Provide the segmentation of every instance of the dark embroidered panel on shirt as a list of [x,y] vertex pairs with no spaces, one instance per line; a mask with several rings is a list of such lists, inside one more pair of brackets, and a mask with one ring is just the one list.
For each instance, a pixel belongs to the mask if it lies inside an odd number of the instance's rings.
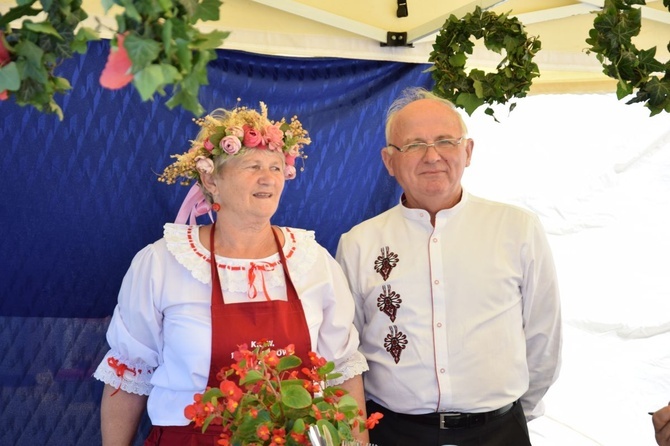
[[396,318],[398,308],[399,308],[402,301],[401,296],[391,289],[391,285],[383,285],[382,287],[383,291],[377,299],[377,305],[380,311],[388,315],[391,321],[394,322]]
[[408,343],[407,338],[405,334],[398,330],[396,325],[394,325],[389,327],[391,333],[387,335],[384,340],[384,346],[388,352],[392,355],[396,364],[399,362],[401,353],[406,347]]
[[386,281],[390,275],[392,270],[397,264],[399,261],[398,255],[390,251],[388,246],[381,248],[381,255],[377,257],[374,263],[375,271],[381,275],[384,281]]

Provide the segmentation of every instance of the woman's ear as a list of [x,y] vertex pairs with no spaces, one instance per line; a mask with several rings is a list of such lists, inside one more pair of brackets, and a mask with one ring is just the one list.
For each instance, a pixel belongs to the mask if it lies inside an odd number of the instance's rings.
[[214,173],[200,173],[200,179],[203,187],[210,195],[215,196],[217,195],[217,188],[216,179]]

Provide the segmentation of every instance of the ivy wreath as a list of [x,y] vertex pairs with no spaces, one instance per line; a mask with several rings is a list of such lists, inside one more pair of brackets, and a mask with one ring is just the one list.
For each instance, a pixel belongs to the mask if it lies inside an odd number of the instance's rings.
[[[618,81],[616,93],[619,100],[634,93],[636,95],[625,104],[642,103],[649,109],[652,116],[662,111],[670,112],[670,61],[662,63],[655,58],[656,46],[646,50],[639,50],[630,40],[639,34],[641,27],[641,10],[632,5],[646,5],[645,0],[605,0],[603,8],[594,19],[594,27],[589,32],[589,37],[585,42],[590,45],[586,53],[594,53],[603,67],[603,73]],[[663,4],[670,10],[670,0],[663,0]],[[662,74],[662,78],[653,74]],[[667,49],[670,50],[670,42]]]
[[[426,71],[431,72],[435,84],[433,91],[436,95],[448,99],[471,115],[480,105],[489,104],[485,113],[494,117],[494,111],[490,106],[496,103],[504,104],[513,98],[525,97],[532,83],[532,79],[539,76],[539,69],[533,58],[541,47],[541,42],[535,37],[528,37],[521,22],[515,17],[510,18],[507,13],[499,15],[489,11],[482,11],[478,5],[473,12],[460,19],[453,15],[448,18],[438,34],[429,59],[434,65]],[[497,71],[487,73],[478,69],[472,69],[468,75],[465,68],[468,55],[472,55],[474,44],[470,37],[483,40],[486,48],[499,54],[505,49],[505,55],[497,66]],[[512,103],[509,108],[511,112],[517,104]]]

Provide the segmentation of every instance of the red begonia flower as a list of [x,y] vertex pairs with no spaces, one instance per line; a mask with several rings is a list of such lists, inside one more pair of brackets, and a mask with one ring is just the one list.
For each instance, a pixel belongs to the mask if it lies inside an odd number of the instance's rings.
[[111,48],[106,65],[100,77],[100,84],[105,88],[114,90],[122,88],[132,81],[133,76],[130,72],[132,63],[124,46],[125,34],[117,34],[117,49]]

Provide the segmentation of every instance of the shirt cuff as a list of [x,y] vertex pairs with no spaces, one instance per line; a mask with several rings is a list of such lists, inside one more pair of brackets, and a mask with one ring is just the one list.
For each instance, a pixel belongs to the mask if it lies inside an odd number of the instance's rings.
[[124,359],[116,352],[110,350],[105,356],[94,373],[93,377],[115,388],[130,393],[141,395],[148,395],[153,387],[150,382],[153,375],[154,368],[148,366],[141,362],[134,362]]
[[364,356],[357,350],[352,356],[336,364],[335,372],[342,374],[339,378],[327,381],[329,385],[339,385],[348,380],[369,370],[367,362]]

